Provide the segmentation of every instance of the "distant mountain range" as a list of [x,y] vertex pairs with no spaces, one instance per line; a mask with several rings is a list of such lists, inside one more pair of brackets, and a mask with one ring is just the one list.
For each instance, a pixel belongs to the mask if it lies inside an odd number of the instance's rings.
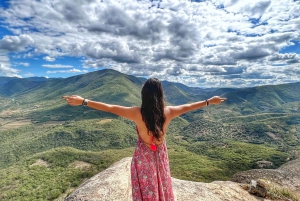
[[15,94],[16,93],[24,91],[28,91],[27,90],[37,86],[45,82],[52,80],[54,78],[48,79],[44,77],[33,77],[27,78],[7,77],[0,77],[0,95],[5,96],[10,96]]
[[34,77],[24,78],[12,77],[8,77],[0,76],[0,87],[1,87],[7,83],[13,80],[20,80],[35,81],[39,82],[40,81],[46,81],[52,79],[56,79],[54,78],[49,78],[49,79],[45,77]]
[[[134,99],[129,99],[135,103],[139,103],[140,95],[140,91],[145,79],[123,74],[114,70],[110,70],[106,69],[81,75],[65,78],[47,79],[42,77],[32,78],[23,78],[0,77],[0,96],[5,97],[17,97],[22,98],[23,101],[28,100],[34,100],[39,101],[45,99],[49,100],[65,94],[78,94],[87,96],[90,98],[99,98],[101,97],[102,101],[112,101],[120,104],[124,103],[128,105],[131,101],[122,100],[121,96],[134,96]],[[214,91],[216,89],[203,89],[195,87],[189,87],[182,84],[163,81],[163,89],[164,87],[166,101],[172,104],[180,104],[196,100],[203,98],[204,94]],[[118,94],[118,98],[113,96],[114,94]]]
[[[121,77],[125,77],[135,83],[140,87],[147,80],[141,77],[141,78],[123,74],[119,72],[113,70],[109,70],[105,69],[107,70],[103,70],[67,78],[52,78],[48,79],[44,77],[17,78],[15,77],[0,77],[0,95],[7,97],[20,94],[29,93],[35,90],[38,90],[46,86],[55,85],[60,85],[62,82],[64,86],[59,88],[63,88],[67,87],[71,92],[73,89],[74,93],[76,90],[91,84],[102,85],[106,84],[105,80],[111,81],[104,76],[109,76],[113,79],[120,77],[120,83],[122,82]],[[216,90],[216,88],[204,89],[197,87],[189,87],[180,83],[175,83],[166,81],[162,81],[163,86],[165,91],[167,95],[167,100],[172,99],[177,99],[177,97],[173,95],[177,94],[181,94],[185,96],[193,96],[202,95],[209,92]],[[193,99],[190,97],[186,97],[185,100],[190,101]],[[96,87],[89,86],[88,90],[92,90]],[[70,85],[76,86],[71,89],[69,86]],[[52,91],[56,89],[53,87]],[[101,80],[102,77],[104,80]]]
[[[103,95],[104,92],[111,95],[115,92],[120,91],[121,88],[128,88],[122,91],[124,96],[128,91],[127,95],[133,93],[136,99],[140,97],[140,90],[145,78],[139,78],[134,76],[123,74],[117,71],[109,69],[107,69],[80,75],[74,76],[67,78],[54,78],[48,79],[44,77],[19,78],[11,77],[0,77],[0,96],[5,97],[36,97],[38,100],[47,98],[50,99],[65,94],[80,94],[89,95],[94,98],[97,98],[97,92]],[[227,103],[241,104],[241,103],[258,107],[274,107],[289,102],[299,100],[300,88],[300,82],[288,84],[263,86],[248,88],[214,88],[204,89],[197,87],[189,87],[185,85],[166,81],[162,81],[165,94],[166,101],[172,104],[180,104],[188,102],[195,101],[210,97],[216,95],[222,95],[228,98]],[[122,103],[122,101],[115,100],[114,102]],[[106,88],[108,88],[113,91],[107,91]],[[109,99],[111,98],[104,97],[104,99]]]

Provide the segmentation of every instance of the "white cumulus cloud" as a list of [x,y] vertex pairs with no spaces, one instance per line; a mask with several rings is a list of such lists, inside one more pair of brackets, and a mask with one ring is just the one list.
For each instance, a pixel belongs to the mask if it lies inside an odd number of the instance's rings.
[[49,74],[62,73],[86,73],[89,71],[85,70],[83,70],[72,68],[74,69],[66,70],[60,70],[48,71],[45,73]]
[[49,64],[46,64],[42,65],[42,67],[47,68],[73,68],[73,66],[69,65],[55,64],[51,65]]
[[[141,76],[154,76],[171,81],[176,81],[191,85],[208,87],[214,83],[219,86],[248,86],[272,83],[283,83],[300,78],[298,71],[292,71],[289,75],[284,74],[286,69],[295,69],[299,63],[299,53],[284,54],[279,52],[285,47],[291,46],[293,42],[300,40],[300,2],[291,0],[244,0],[206,0],[197,2],[193,1],[165,0],[161,1],[135,0],[131,1],[123,0],[118,1],[110,0],[99,1],[95,0],[88,1],[80,0],[69,1],[65,0],[45,0],[41,1],[23,0],[11,0],[9,8],[1,10],[0,16],[16,36],[4,36],[0,41],[0,52],[5,53],[13,52],[27,58],[32,58],[38,55],[49,55],[42,58],[47,61],[52,62],[58,57],[85,57],[82,68],[96,68],[101,67],[115,69],[125,73]],[[70,65],[52,65],[44,64],[45,68],[74,68]],[[46,73],[54,73],[63,71],[49,71]],[[284,66],[275,66],[282,63]]]
[[10,60],[8,56],[4,55],[1,55],[0,53],[0,76],[3,75],[1,76],[16,77],[21,77],[21,75],[19,75],[19,73],[20,71],[11,67]]
[[46,56],[42,58],[45,60],[51,62],[55,61],[56,59],[49,56]]

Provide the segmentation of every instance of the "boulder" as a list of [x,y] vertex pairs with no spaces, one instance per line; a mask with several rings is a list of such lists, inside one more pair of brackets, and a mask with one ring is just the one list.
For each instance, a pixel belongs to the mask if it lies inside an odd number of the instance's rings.
[[266,197],[268,193],[268,185],[264,182],[262,180],[254,181],[256,180],[251,180],[249,187],[249,193],[257,195],[260,197]]

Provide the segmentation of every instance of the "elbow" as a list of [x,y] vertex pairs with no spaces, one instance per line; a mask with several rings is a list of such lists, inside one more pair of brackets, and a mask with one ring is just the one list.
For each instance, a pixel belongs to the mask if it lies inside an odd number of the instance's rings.
[[113,107],[110,105],[106,105],[108,106],[104,108],[105,113],[106,112],[113,113]]

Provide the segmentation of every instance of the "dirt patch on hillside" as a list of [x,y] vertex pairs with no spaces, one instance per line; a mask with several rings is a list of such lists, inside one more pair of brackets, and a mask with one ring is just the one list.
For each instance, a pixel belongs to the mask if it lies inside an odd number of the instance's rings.
[[0,118],[0,127],[4,125],[12,122],[12,120],[8,119],[4,119]]
[[18,128],[25,125],[29,125],[32,124],[31,120],[27,119],[22,119],[24,120],[10,121],[6,121],[9,122],[1,126],[0,127],[0,131],[4,131],[6,130]]
[[270,132],[266,132],[266,134],[272,138],[272,139],[277,140],[279,139],[274,133]]
[[224,112],[227,112],[232,113],[234,111],[227,109],[223,109]]
[[83,161],[74,161],[74,163],[71,163],[70,166],[76,168],[76,169],[85,170],[89,169],[91,166],[91,164]]
[[47,122],[40,123],[38,124],[47,125],[51,125],[55,126],[64,124],[66,122],[64,121],[45,121]]
[[181,135],[177,136],[174,136],[175,139],[179,139],[182,140],[184,136],[179,136]]
[[30,166],[30,167],[35,166],[40,166],[49,167],[49,163],[48,162],[41,159],[38,159],[36,162],[31,165]]
[[96,123],[101,124],[107,123],[112,121],[112,119],[103,119],[104,120],[100,120],[99,122]]
[[4,110],[0,112],[0,116],[5,117],[10,116],[16,113],[22,112],[23,111],[19,109],[13,110],[7,109],[9,110]]

